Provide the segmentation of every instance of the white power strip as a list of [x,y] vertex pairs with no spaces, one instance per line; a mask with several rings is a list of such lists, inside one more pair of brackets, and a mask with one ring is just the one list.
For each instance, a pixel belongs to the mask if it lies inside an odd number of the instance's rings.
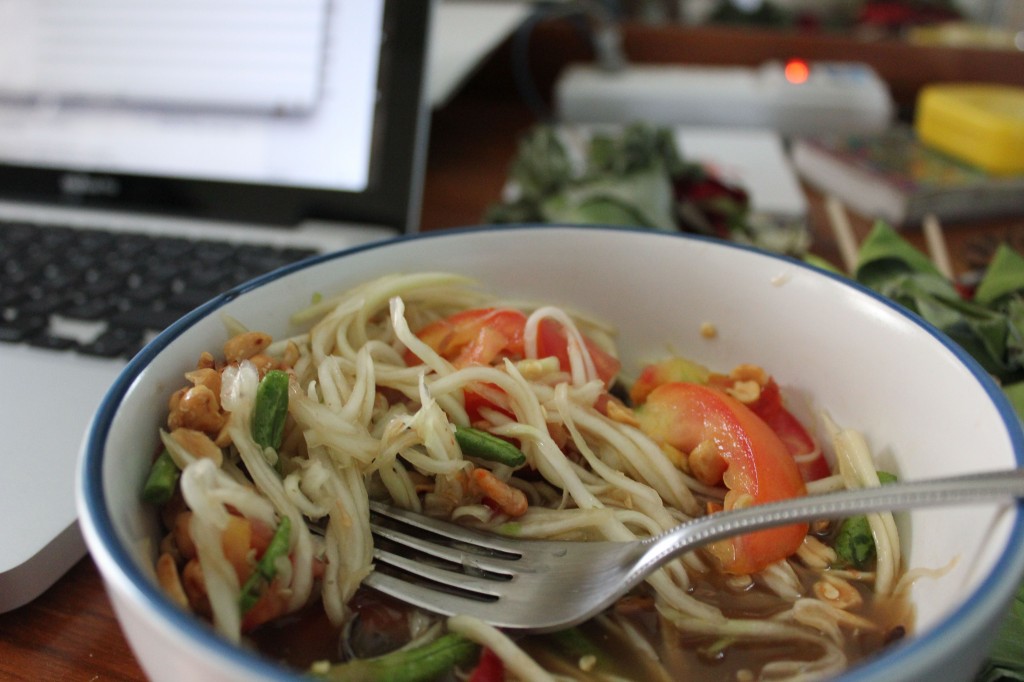
[[[618,71],[606,71],[590,65],[574,65],[567,68],[555,85],[555,104],[560,121],[564,123],[624,123],[644,121],[657,125],[727,126],[771,129],[786,135],[814,134],[832,132],[874,132],[888,127],[893,120],[894,107],[886,85],[871,68],[862,63],[840,62],[769,62],[757,68],[733,67],[631,64]],[[802,65],[806,68],[795,73],[785,67]]]

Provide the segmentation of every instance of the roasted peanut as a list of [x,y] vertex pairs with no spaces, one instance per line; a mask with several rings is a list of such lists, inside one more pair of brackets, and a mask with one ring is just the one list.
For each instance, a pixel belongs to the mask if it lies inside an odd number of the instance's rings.
[[180,513],[175,520],[172,530],[172,534],[179,553],[183,559],[188,560],[195,558],[197,554],[195,546],[192,539],[189,526],[192,515],[191,511]]
[[223,349],[225,360],[230,363],[239,362],[263,352],[272,343],[272,337],[266,333],[253,331],[236,335],[225,342]]
[[181,608],[189,609],[189,599],[184,590],[174,558],[170,554],[164,553],[158,559],[156,565],[156,571],[158,582],[166,595],[170,597]]
[[202,385],[189,388],[172,396],[170,403],[170,412],[168,416],[168,425],[171,430],[183,427],[216,434],[223,426],[226,418],[220,409],[218,396],[207,387]]
[[847,581],[836,577],[826,575],[812,586],[812,590],[817,598],[837,608],[845,610],[854,609],[862,605],[863,599],[858,590]]
[[208,367],[194,370],[185,374],[185,378],[195,386],[204,386],[210,389],[216,395],[220,396],[221,386],[221,373],[212,367]]
[[692,475],[687,455],[678,449],[667,443],[660,443],[660,449],[673,464],[677,468],[686,473]]
[[733,386],[726,389],[726,393],[745,404],[750,404],[756,401],[760,398],[762,386],[754,380],[742,380],[734,382]]
[[298,346],[290,340],[286,345],[284,352],[281,359],[281,363],[282,367],[287,368],[293,367],[300,357],[300,352]]
[[766,371],[761,367],[757,365],[744,363],[736,366],[730,373],[730,377],[736,381],[753,381],[763,387],[768,383],[769,377]]
[[639,429],[639,423],[635,415],[632,410],[617,400],[612,399],[607,401],[606,412],[608,417],[613,421],[635,427]]
[[707,440],[699,443],[689,455],[688,460],[689,468],[693,476],[706,485],[718,485],[722,483],[723,474],[729,466],[719,451],[714,441]]
[[271,370],[280,368],[277,360],[263,353],[258,353],[247,359],[255,366],[260,377],[264,376]]
[[202,567],[197,558],[193,558],[185,564],[181,577],[181,583],[189,604],[195,612],[207,616],[211,616],[211,609],[204,581]]
[[197,458],[210,458],[219,468],[223,461],[223,452],[206,433],[192,429],[180,427],[173,430],[170,435],[181,447]]

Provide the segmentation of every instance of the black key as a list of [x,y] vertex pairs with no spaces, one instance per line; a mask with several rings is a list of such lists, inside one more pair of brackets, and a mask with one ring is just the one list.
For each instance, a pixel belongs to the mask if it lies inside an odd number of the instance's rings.
[[0,321],[0,341],[5,342],[23,342],[45,329],[47,325],[47,318],[36,316],[21,316],[10,320],[4,320]]
[[113,329],[101,335],[91,343],[79,346],[80,350],[84,353],[102,357],[111,357],[128,356],[134,353],[140,346],[142,342],[142,332],[138,331],[121,329]]
[[28,298],[28,294],[23,287],[8,286],[6,282],[0,280],[0,304],[0,308],[10,307],[14,306]]
[[289,262],[296,262],[316,255],[320,252],[316,250],[308,248],[287,248],[282,250],[282,253],[288,258]]
[[48,334],[40,334],[29,339],[30,345],[53,350],[68,350],[77,347],[78,343],[75,339]]
[[156,282],[141,282],[138,286],[132,287],[124,292],[125,297],[130,300],[137,303],[148,303],[157,300],[166,293],[166,287]]
[[79,291],[84,298],[96,299],[106,297],[118,291],[122,288],[121,282],[113,279],[99,279],[94,281],[90,281],[82,285]]
[[144,272],[140,272],[136,269],[136,274],[142,274],[146,282],[159,282],[169,286],[181,277],[182,273],[182,267],[180,263],[175,261],[153,258],[146,263]]
[[236,257],[238,246],[230,243],[209,241],[198,244],[195,253],[195,257],[199,260],[207,264],[215,264],[230,260]]
[[137,258],[142,257],[152,250],[153,246],[153,239],[146,235],[127,233],[121,233],[116,236],[114,241],[116,245],[116,253],[122,257]]
[[38,278],[49,258],[36,253],[24,252],[5,260],[3,274],[3,280],[14,286],[22,285]]
[[117,309],[115,303],[107,298],[86,298],[83,300],[74,302],[66,307],[61,314],[72,319],[93,321],[97,320],[101,320],[109,316]]
[[267,247],[258,247],[246,246],[239,249],[238,256],[235,262],[244,266],[253,275],[266,273],[290,262],[290,258],[281,251]]
[[154,251],[160,258],[172,260],[180,259],[193,251],[195,247],[195,242],[179,238],[164,237],[154,240]]
[[36,226],[26,223],[16,223],[13,222],[0,224],[0,234],[2,234],[3,242],[14,245],[21,245],[30,243],[36,239],[40,228]]
[[21,314],[26,314],[32,316],[44,316],[61,311],[69,301],[69,292],[65,291],[60,291],[52,292],[46,291],[37,296],[32,297],[21,303],[18,307]]
[[187,288],[191,290],[198,290],[217,293],[227,288],[225,282],[228,278],[230,273],[226,268],[212,267],[208,269],[200,271],[194,271],[186,274],[183,279]]
[[114,234],[108,231],[98,230],[80,230],[78,234],[78,241],[76,245],[77,250],[79,254],[101,255],[110,252],[116,244],[116,238]]
[[137,307],[122,311],[111,317],[110,322],[111,326],[115,328],[140,331],[145,330],[161,331],[181,317],[187,310],[172,308]]
[[219,290],[213,291],[191,289],[173,294],[165,301],[168,307],[186,311],[191,310],[208,301],[219,293]]
[[51,252],[64,250],[70,247],[74,244],[77,239],[78,235],[77,231],[66,227],[61,227],[51,226],[47,228],[39,231],[36,243],[46,250]]
[[74,267],[69,267],[47,266],[42,272],[41,286],[50,291],[68,290],[77,284],[80,278],[80,274]]

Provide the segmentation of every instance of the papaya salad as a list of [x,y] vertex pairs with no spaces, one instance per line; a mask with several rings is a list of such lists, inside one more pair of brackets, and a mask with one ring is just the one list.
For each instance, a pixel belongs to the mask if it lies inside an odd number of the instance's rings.
[[563,632],[527,635],[505,632],[467,616],[442,617],[406,605],[361,585],[374,568],[369,499],[517,538],[620,541],[655,535],[691,517],[827,490],[880,485],[892,477],[877,471],[864,437],[823,417],[820,430],[797,419],[769,368],[739,362],[733,368],[707,368],[680,354],[657,359],[627,378],[610,325],[558,306],[503,299],[458,274],[428,272],[385,276],[313,303],[291,319],[305,333],[277,340],[230,319],[224,347],[203,352],[172,396],[143,498],[158,507],[165,532],[154,567],[158,583],[174,603],[208,621],[220,636],[314,677],[339,680],[539,680],[818,679],[832,676],[905,635],[912,621],[896,526],[888,513],[781,527],[717,542],[672,561],[599,617]]

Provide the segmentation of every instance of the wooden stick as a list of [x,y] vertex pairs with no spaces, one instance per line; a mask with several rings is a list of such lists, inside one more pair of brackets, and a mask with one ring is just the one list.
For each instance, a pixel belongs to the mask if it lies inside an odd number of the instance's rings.
[[946,243],[939,220],[934,214],[927,214],[923,220],[923,232],[929,256],[941,274],[951,281],[954,277],[953,270]]
[[825,197],[825,206],[832,231],[836,239],[844,266],[848,273],[853,274],[856,268],[858,248],[856,240],[844,206],[838,199],[830,195]]

